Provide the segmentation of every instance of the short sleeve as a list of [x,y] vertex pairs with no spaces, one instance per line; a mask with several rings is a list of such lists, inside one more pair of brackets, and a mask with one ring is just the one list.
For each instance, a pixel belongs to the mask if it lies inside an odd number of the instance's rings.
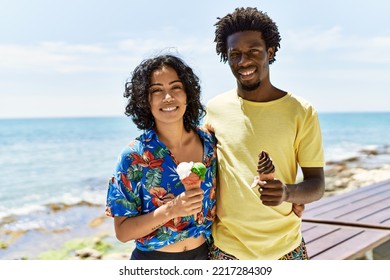
[[307,111],[302,127],[299,132],[297,136],[298,150],[298,159],[300,166],[305,167],[324,167],[324,159],[321,130],[317,112],[312,108],[310,107]]
[[113,174],[108,183],[107,199],[106,204],[107,212],[112,216],[126,216],[130,217],[139,215],[141,210],[141,201],[139,195],[140,178],[142,177],[142,168],[133,160],[139,157],[139,142],[131,142],[122,152],[119,157]]

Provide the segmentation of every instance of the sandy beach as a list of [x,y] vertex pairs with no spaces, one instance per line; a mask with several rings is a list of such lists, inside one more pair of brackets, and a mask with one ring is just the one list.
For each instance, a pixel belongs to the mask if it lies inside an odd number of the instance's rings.
[[[52,229],[39,228],[26,231],[8,231],[6,225],[18,222],[11,217],[0,224],[0,259],[6,260],[15,259],[52,259],[56,260],[67,259],[127,259],[134,246],[134,242],[122,243],[115,238],[112,218],[104,216],[104,205],[97,205],[83,204],[70,207],[63,205],[49,205],[45,214],[41,216],[46,219],[60,219],[64,217],[72,217],[72,224],[76,226]],[[332,196],[381,181],[390,179],[389,147],[382,147],[381,149],[369,148],[362,150],[360,156],[338,161],[328,162],[326,168],[326,189],[325,196]],[[389,242],[374,250],[374,259],[390,259],[390,244]]]

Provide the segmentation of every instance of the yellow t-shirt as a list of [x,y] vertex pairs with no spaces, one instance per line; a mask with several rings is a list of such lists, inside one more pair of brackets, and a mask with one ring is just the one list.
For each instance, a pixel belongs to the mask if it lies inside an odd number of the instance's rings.
[[250,188],[252,182],[257,173],[258,154],[263,150],[269,153],[276,168],[275,177],[288,185],[296,182],[298,164],[302,167],[324,167],[324,162],[321,131],[317,113],[307,101],[290,93],[277,100],[266,102],[250,102],[239,97],[235,89],[218,96],[209,101],[204,125],[214,131],[217,139],[218,175],[219,184],[217,191],[217,218],[213,224],[212,231],[216,247],[240,259],[263,259],[270,260],[279,258],[298,247],[302,239],[300,228],[301,220],[292,211],[292,204],[285,202],[275,207],[264,206],[261,202],[258,191]]

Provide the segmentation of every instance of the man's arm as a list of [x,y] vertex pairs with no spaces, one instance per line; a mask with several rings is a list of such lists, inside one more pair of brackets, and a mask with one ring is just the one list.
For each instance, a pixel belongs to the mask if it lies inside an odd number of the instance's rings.
[[303,181],[297,184],[287,185],[288,197],[286,201],[299,204],[306,204],[318,200],[323,196],[325,189],[324,169],[321,167],[316,168],[302,168],[303,177]]
[[323,195],[325,190],[324,171],[322,167],[315,168],[302,168],[302,172],[304,177],[303,181],[297,184],[290,184],[286,185],[279,180],[276,180],[264,182],[259,182],[260,188],[260,198],[265,206],[276,206],[285,201],[297,204],[306,204],[320,199]]

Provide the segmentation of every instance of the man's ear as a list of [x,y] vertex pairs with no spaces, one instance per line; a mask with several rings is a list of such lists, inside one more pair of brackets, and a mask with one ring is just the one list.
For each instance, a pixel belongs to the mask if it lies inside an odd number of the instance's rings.
[[274,57],[275,52],[275,48],[274,47],[270,47],[269,49],[268,47],[267,54],[268,52],[268,57],[269,61],[273,59]]

